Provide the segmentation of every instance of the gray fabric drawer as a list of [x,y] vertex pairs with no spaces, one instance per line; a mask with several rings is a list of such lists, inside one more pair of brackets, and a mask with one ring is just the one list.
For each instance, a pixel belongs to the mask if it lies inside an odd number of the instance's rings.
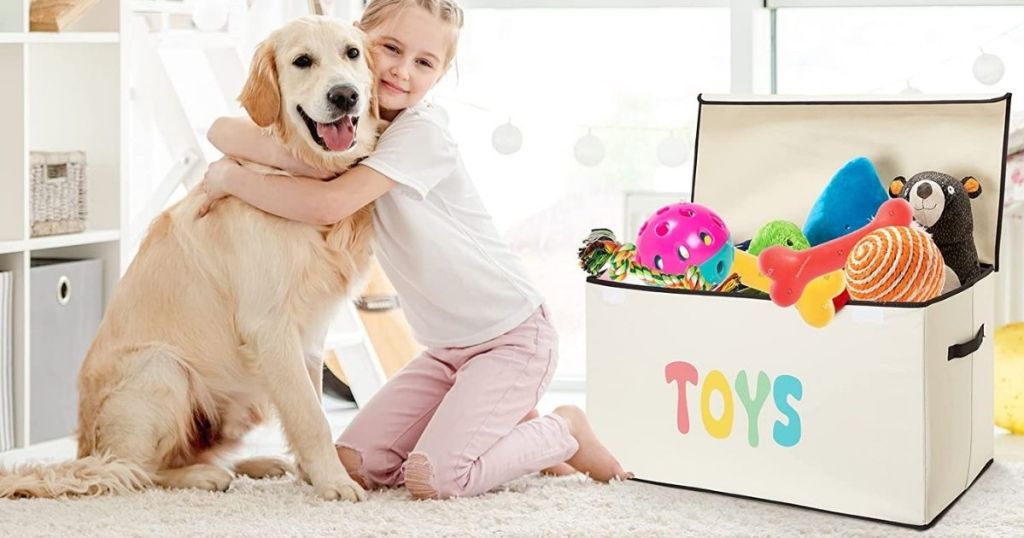
[[102,316],[103,276],[102,260],[33,259],[30,278],[31,297],[30,378],[29,437],[32,444],[74,434],[77,422],[77,373],[98,328]]

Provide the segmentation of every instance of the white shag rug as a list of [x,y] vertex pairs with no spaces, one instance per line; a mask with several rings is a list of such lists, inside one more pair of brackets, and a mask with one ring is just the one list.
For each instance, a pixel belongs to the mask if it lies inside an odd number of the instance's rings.
[[226,493],[154,490],[125,496],[76,499],[0,501],[0,536],[261,536],[419,536],[643,536],[791,536],[796,534],[859,536],[1020,536],[1024,529],[1024,462],[996,462],[931,530],[925,532],[776,504],[635,482],[596,484],[579,475],[559,478],[533,476],[522,478],[497,491],[473,498],[438,501],[414,501],[404,488],[372,493],[367,502],[356,504],[325,502],[314,496],[311,487],[288,478],[259,481],[240,477]]

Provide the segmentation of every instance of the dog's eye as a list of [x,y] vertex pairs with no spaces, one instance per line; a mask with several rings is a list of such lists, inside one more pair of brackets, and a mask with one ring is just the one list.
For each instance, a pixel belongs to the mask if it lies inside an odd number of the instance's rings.
[[953,186],[947,186],[947,191],[949,195],[953,195],[955,194],[955,190]]
[[293,61],[293,65],[303,69],[308,68],[312,65],[313,61],[311,57],[305,54],[302,54]]
[[360,57],[361,52],[358,48],[352,47],[347,49],[346,54],[347,57],[354,60]]

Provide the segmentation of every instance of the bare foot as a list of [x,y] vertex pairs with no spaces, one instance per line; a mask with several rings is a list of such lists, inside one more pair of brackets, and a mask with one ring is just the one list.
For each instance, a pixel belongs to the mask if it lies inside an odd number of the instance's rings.
[[362,457],[358,452],[346,446],[335,446],[339,459],[345,468],[348,475],[364,489],[369,489],[366,484],[361,475],[362,469]]
[[566,463],[560,463],[541,470],[540,473],[546,476],[565,476],[574,474],[578,471],[568,464]]
[[566,462],[580,472],[587,474],[593,479],[603,482],[607,482],[614,479],[621,480],[632,478],[632,474],[625,471],[613,455],[600,443],[592,429],[584,412],[576,406],[567,405],[556,408],[553,412],[563,417],[568,423],[570,432],[579,444],[579,450]]
[[[559,463],[541,470],[541,474],[549,476],[564,476],[574,474],[577,472],[573,467],[566,463]],[[538,418],[540,413],[535,409],[533,409],[519,422],[521,423]]]

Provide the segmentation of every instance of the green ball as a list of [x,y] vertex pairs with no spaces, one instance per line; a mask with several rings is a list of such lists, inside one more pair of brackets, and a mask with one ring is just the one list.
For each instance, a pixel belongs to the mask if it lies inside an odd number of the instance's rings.
[[791,222],[782,220],[776,220],[765,225],[756,233],[749,246],[748,252],[756,256],[769,247],[779,245],[785,246],[793,250],[804,250],[811,246],[799,227]]

